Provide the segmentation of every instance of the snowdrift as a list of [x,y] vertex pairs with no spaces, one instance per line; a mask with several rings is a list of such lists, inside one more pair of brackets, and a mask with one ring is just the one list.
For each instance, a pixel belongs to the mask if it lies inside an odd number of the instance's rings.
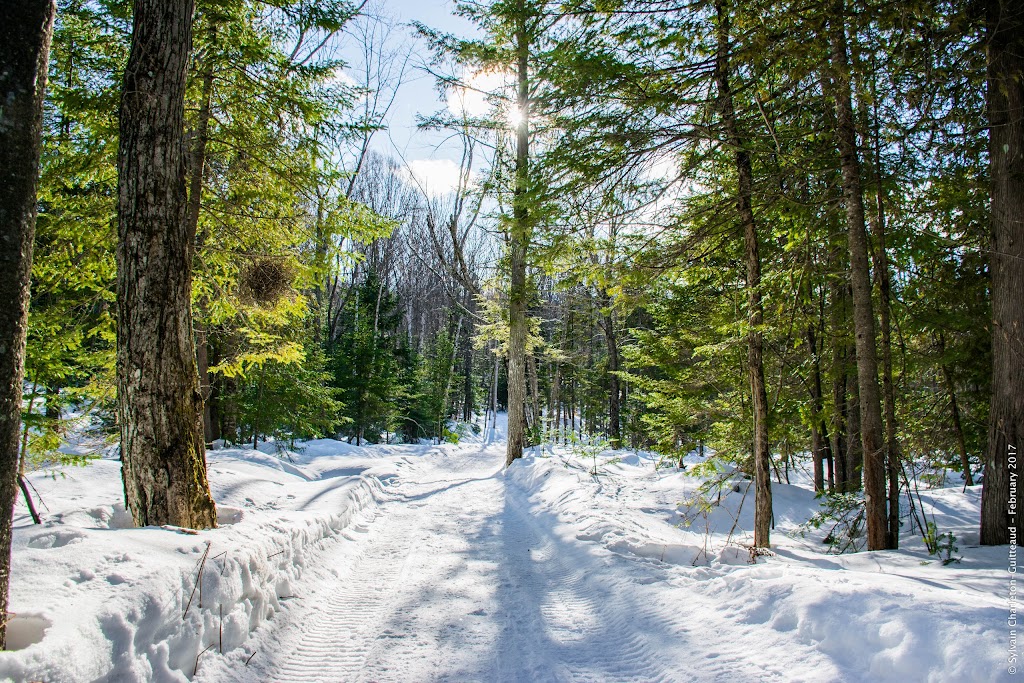
[[51,511],[37,527],[21,513],[16,519],[11,609],[15,616],[8,625],[11,651],[0,652],[0,680],[144,682],[189,680],[203,656],[236,649],[264,622],[286,609],[295,583],[302,580],[311,559],[328,544],[342,542],[344,532],[376,512],[390,470],[379,466],[383,458],[338,442],[310,442],[301,454],[274,455],[251,450],[222,450],[209,452],[210,477],[218,507],[219,528],[198,533],[174,528],[135,528],[121,503],[120,463],[105,459],[85,468],[66,469],[57,480],[34,474],[33,481]]

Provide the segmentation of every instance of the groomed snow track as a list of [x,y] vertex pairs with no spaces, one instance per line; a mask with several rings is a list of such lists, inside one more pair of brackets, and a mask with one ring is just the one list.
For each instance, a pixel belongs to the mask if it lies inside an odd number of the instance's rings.
[[[555,520],[537,520],[522,493],[502,476],[500,447],[432,454],[384,485],[392,501],[383,503],[374,517],[343,532],[344,539],[325,551],[300,585],[283,619],[266,622],[257,634],[259,643],[248,665],[219,666],[198,678],[204,681],[346,682],[365,681],[672,681],[693,679],[662,667],[658,650],[670,642],[665,615],[676,607],[631,604],[629,592],[619,592],[603,578],[602,565],[615,559],[585,541],[570,546],[550,532]],[[646,618],[652,606],[656,620]]]

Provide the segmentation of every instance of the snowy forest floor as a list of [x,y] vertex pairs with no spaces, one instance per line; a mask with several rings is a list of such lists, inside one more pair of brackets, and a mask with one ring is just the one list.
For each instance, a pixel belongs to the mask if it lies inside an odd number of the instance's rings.
[[819,535],[795,533],[818,506],[807,486],[775,484],[774,555],[748,562],[753,499],[742,505],[745,482],[702,510],[693,500],[700,480],[674,468],[655,469],[655,457],[623,451],[598,455],[598,476],[590,474],[593,462],[568,448],[544,449],[503,470],[504,444],[500,438],[453,445],[353,446],[332,440],[309,441],[297,453],[225,448],[208,453],[210,480],[219,509],[220,528],[195,534],[172,528],[133,529],[122,506],[119,465],[114,459],[31,478],[49,508],[43,525],[33,526],[21,506],[16,512],[10,652],[0,653],[0,676],[19,681],[184,681],[222,682],[407,681],[1010,681],[1007,548],[976,548],[979,487],[938,489],[923,493],[941,531],[954,531],[963,561],[945,567],[907,532],[901,551],[828,555]]

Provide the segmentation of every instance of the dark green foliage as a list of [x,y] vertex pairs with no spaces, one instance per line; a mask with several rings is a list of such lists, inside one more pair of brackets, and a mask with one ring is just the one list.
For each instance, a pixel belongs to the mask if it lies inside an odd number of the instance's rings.
[[446,439],[446,435],[451,433],[447,428],[448,417],[453,414],[452,389],[460,385],[461,379],[453,370],[456,349],[450,336],[445,330],[435,336],[427,355],[422,359],[419,385],[420,389],[420,406],[426,421],[423,425],[424,436],[441,440]]
[[[493,94],[494,114],[466,121],[443,111],[427,123],[467,134],[498,150],[479,192],[491,198],[473,219],[495,234],[510,233],[512,208],[524,209],[529,235],[525,260],[528,442],[612,433],[609,408],[614,376],[620,380],[621,443],[677,456],[700,446],[747,470],[753,441],[745,279],[735,202],[737,173],[715,91],[716,17],[712,3],[678,8],[643,2],[557,3],[524,1],[459,5],[490,37],[470,42],[421,27],[442,64],[514,71],[517,21],[530,35],[527,73],[532,112],[528,177],[517,178],[505,110],[514,97],[511,81]],[[495,368],[491,349],[464,352],[468,338],[507,350],[509,287],[481,274],[508,275],[510,255],[460,264],[445,239],[428,245],[421,210],[429,203],[437,234],[447,239],[440,199],[420,197],[390,162],[366,158],[352,183],[337,151],[378,126],[350,113],[360,93],[335,76],[339,61],[312,47],[350,21],[350,2],[230,2],[198,1],[187,109],[189,141],[201,130],[204,100],[208,97],[207,145],[201,171],[193,298],[196,326],[208,348],[214,420],[231,442],[337,434],[359,442],[454,438],[450,420],[490,401]],[[844,208],[825,28],[842,20],[849,39],[851,88],[872,254],[876,310],[889,299],[895,434],[901,458],[948,470],[978,469],[985,446],[992,372],[989,277],[989,189],[982,18],[960,1],[860,4],[840,18],[825,2],[799,9],[779,2],[726,3],[736,121],[750,155],[753,205],[761,240],[764,359],[773,463],[781,480],[811,447],[812,426],[833,454],[835,489],[852,493],[860,487],[854,342]],[[64,428],[53,407],[106,408],[112,398],[114,163],[119,74],[127,53],[131,6],[122,0],[61,0],[55,33],[46,113],[28,352],[30,444],[40,452],[51,449]],[[497,402],[508,403],[506,351],[499,350]],[[266,287],[253,287],[253,272],[278,273]],[[856,520],[848,498],[831,505]]]
[[864,547],[865,539],[864,501],[861,495],[850,493],[831,492],[822,495],[822,507],[804,526],[804,533],[811,529],[819,530],[823,528],[827,530],[822,542],[828,545],[831,553],[840,554],[851,551],[856,552]]
[[409,352],[400,332],[401,314],[396,296],[375,274],[371,273],[355,287],[340,314],[340,333],[330,352],[329,365],[334,385],[340,390],[347,423],[338,431],[361,445],[364,440],[375,444],[389,433],[398,431],[407,415],[400,414],[403,400],[409,387],[402,385],[404,361]]
[[331,374],[324,370],[325,360],[317,350],[311,350],[302,362],[288,364],[272,361],[266,362],[242,384],[237,400],[241,433],[251,435],[252,440],[272,438],[277,441],[286,441],[294,445],[295,440],[333,436],[338,426],[344,423],[343,404],[336,399],[341,392],[329,385]]

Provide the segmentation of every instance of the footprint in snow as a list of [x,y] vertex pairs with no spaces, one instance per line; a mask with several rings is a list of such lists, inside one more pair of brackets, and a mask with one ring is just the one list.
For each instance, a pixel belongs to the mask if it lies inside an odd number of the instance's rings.
[[85,538],[85,534],[81,532],[72,530],[58,530],[44,533],[34,537],[28,541],[28,546],[37,549],[47,549],[58,548],[75,543],[81,542]]

